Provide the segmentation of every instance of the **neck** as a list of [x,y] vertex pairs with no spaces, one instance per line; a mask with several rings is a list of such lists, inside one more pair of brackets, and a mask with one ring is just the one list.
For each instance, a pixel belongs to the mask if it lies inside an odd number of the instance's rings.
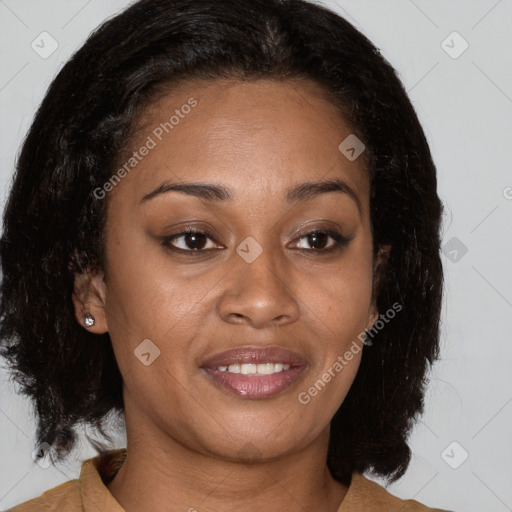
[[348,488],[333,479],[326,465],[329,432],[325,432],[305,449],[270,460],[261,460],[252,464],[238,462],[193,450],[161,432],[151,431],[149,424],[138,430],[132,430],[127,413],[127,454],[125,462],[115,477],[108,485],[108,489],[126,512],[137,512],[143,510],[162,512],[172,510],[207,512],[261,511],[274,512],[285,510],[292,512],[318,511],[337,512]]

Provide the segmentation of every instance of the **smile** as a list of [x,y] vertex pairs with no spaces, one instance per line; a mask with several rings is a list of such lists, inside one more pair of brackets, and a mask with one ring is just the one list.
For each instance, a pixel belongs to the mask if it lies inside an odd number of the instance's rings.
[[307,366],[306,361],[303,357],[291,351],[277,347],[256,348],[252,347],[243,347],[223,352],[206,360],[201,367],[212,383],[222,390],[240,397],[250,399],[260,399],[273,397],[294,385]]
[[290,370],[290,365],[285,363],[276,363],[266,362],[268,363],[248,364],[247,363],[241,364],[232,364],[228,366],[221,366],[217,367],[218,371],[236,374],[250,375],[259,376],[270,375],[284,371]]

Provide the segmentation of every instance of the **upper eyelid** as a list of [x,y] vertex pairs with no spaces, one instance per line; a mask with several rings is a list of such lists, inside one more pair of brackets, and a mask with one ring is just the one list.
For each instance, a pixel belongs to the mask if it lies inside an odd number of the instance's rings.
[[[202,234],[206,236],[214,241],[217,241],[214,236],[209,232],[207,230],[203,230],[199,228],[186,229],[172,235],[164,237],[168,239],[178,238],[181,236],[191,233],[196,234],[194,233]],[[323,228],[312,228],[296,238],[303,238],[313,233],[325,233],[329,235],[332,233],[336,233],[343,237],[343,235],[335,230],[331,229]]]

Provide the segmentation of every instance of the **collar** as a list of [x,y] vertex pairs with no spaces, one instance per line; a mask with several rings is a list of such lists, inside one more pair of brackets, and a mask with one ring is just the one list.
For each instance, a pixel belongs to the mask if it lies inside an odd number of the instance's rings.
[[[109,491],[107,485],[111,481],[126,459],[127,449],[117,449],[104,452],[96,457],[88,460],[83,463],[80,475],[80,495],[83,512],[125,512]],[[397,510],[420,511],[434,511],[440,509],[430,509],[413,500],[404,501],[391,494],[385,489],[356,471],[351,474],[351,482],[347,492],[338,512],[360,512],[368,510],[377,510],[384,512]]]
[[84,512],[96,512],[100,511],[111,512],[125,512],[109,491],[106,485],[110,482],[124,462],[126,455],[126,449],[120,450],[110,450],[94,458],[88,460],[83,463],[80,475],[80,496],[82,503],[82,508]]

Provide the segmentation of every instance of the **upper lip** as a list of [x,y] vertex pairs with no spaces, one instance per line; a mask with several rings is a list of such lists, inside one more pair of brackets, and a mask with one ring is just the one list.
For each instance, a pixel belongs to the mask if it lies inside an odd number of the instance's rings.
[[291,366],[304,366],[306,362],[305,358],[295,352],[279,347],[274,346],[264,347],[245,346],[234,349],[231,349],[217,354],[207,359],[202,363],[201,367],[206,368],[216,368],[220,366],[228,366],[232,364],[238,364],[279,363],[288,364]]

